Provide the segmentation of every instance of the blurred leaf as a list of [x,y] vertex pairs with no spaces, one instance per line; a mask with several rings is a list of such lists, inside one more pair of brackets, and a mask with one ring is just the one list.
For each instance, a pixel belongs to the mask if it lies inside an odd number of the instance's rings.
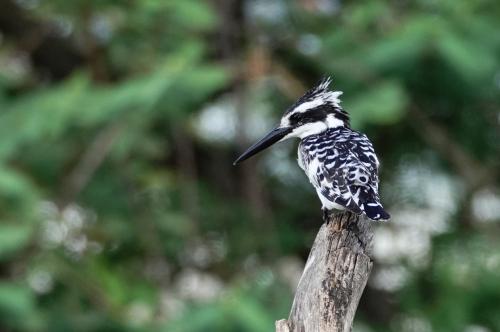
[[491,73],[495,70],[496,60],[494,57],[495,55],[487,50],[483,49],[484,46],[473,41],[466,40],[462,37],[456,36],[451,33],[447,33],[439,40],[438,47],[442,55],[449,64],[467,80],[473,83],[483,79],[491,77]]
[[[181,102],[188,103],[198,102],[226,82],[226,75],[224,69],[217,67],[197,66],[201,50],[196,45],[181,48],[161,65],[157,68],[156,72],[146,77],[136,78],[109,88],[91,87],[88,77],[81,75],[77,75],[62,84],[57,88],[45,91],[40,91],[11,104],[8,112],[0,115],[0,159],[14,152],[18,145],[49,138],[53,139],[63,134],[68,127],[75,126],[97,126],[118,116],[124,117],[124,113],[129,114],[133,119],[138,118],[146,119],[143,113],[157,110],[158,102],[163,99],[169,102],[165,104],[167,112],[171,116],[177,115],[180,110]],[[49,113],[51,121],[43,121]]]
[[354,128],[365,123],[390,124],[398,122],[404,114],[408,102],[407,97],[405,92],[399,83],[394,81],[386,81],[373,84],[370,90],[363,92],[359,95],[349,99],[346,98],[345,106],[350,112]]
[[413,64],[429,44],[430,38],[435,32],[439,30],[439,22],[434,18],[430,18],[423,15],[417,15],[398,25],[394,26],[386,37],[369,44],[363,49],[364,52],[360,55],[367,64],[378,69],[397,68],[401,69],[405,67]]
[[193,0],[187,0],[183,1],[168,1],[168,8],[176,23],[194,29],[205,30],[214,26],[216,22],[216,18],[210,6],[205,2]]
[[40,318],[36,312],[35,307],[35,297],[29,288],[13,283],[4,282],[0,284],[0,317],[2,317],[2,321],[12,328],[21,328],[31,331],[35,331],[40,328]]
[[[26,178],[23,174],[8,168],[4,168],[0,163],[0,197],[4,202],[8,202],[11,209],[15,209],[17,207],[24,207],[35,202],[37,197],[37,189]],[[2,206],[2,202],[0,199],[0,206]]]
[[247,294],[238,299],[234,299],[234,301],[230,307],[227,308],[229,312],[240,320],[242,326],[244,326],[249,331],[268,331],[270,326],[272,326],[273,322],[273,317],[270,317],[268,313],[261,306],[257,301],[250,296],[250,294]]
[[15,225],[1,224],[0,222],[0,260],[2,260],[9,256],[12,253],[24,247],[28,243],[33,232],[32,226],[24,225]]

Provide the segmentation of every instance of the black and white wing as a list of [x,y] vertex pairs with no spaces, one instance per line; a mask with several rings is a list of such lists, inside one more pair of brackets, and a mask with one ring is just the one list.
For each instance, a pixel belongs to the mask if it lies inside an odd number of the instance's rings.
[[389,215],[382,207],[378,193],[378,170],[379,164],[372,145],[368,138],[364,135],[346,128],[337,128],[329,130],[323,134],[312,136],[303,140],[299,147],[299,163],[305,171],[316,190],[325,209],[346,209],[358,214],[365,213],[371,220],[390,219]]

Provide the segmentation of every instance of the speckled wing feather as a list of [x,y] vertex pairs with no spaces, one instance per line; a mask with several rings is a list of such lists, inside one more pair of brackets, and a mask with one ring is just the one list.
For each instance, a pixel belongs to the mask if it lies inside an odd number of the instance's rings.
[[372,220],[389,219],[389,215],[382,207],[378,193],[378,170],[379,164],[372,145],[368,138],[364,135],[345,127],[331,128],[322,133],[306,137],[299,146],[299,165],[303,168],[316,190],[324,208],[329,209],[346,209],[358,214],[364,213]]

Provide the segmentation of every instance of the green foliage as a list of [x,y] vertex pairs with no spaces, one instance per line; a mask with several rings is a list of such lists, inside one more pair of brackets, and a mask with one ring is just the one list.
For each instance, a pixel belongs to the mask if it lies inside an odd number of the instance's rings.
[[12,283],[0,283],[0,313],[6,325],[12,328],[19,328],[27,330],[38,330],[42,325],[35,303],[35,296],[30,289],[28,289],[24,286]]
[[[231,3],[192,0],[86,1],[13,1],[20,11],[11,13],[20,23],[17,31],[5,28],[4,15],[0,15],[0,327],[1,331],[271,331],[275,320],[287,317],[298,276],[320,223],[319,201],[294,163],[295,153],[279,146],[262,155],[263,163],[233,168],[231,163],[251,138],[266,130],[297,95],[325,74],[333,76],[334,88],[344,91],[342,104],[351,115],[353,128],[368,133],[380,155],[383,202],[394,217],[391,223],[376,226],[375,269],[359,310],[357,325],[371,331],[500,331],[499,248],[498,112],[500,96],[500,4],[492,0],[387,2],[383,1],[243,1]],[[464,170],[473,169],[474,185],[465,180]],[[392,251],[388,258],[380,248]]]
[[33,232],[33,228],[28,225],[17,225],[17,226],[6,224],[0,226],[0,260],[8,258],[9,255],[18,251],[27,245]]
[[355,110],[351,116],[354,127],[359,127],[365,122],[371,123],[388,124],[396,123],[401,120],[407,107],[408,99],[403,88],[396,82],[389,81],[377,83],[375,88],[365,90],[356,98],[351,101],[347,100],[345,105],[350,109]]

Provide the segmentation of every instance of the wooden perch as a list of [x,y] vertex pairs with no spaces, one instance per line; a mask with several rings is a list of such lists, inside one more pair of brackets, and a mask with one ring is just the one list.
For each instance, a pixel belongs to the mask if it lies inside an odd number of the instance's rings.
[[283,319],[276,322],[276,332],[346,332],[351,331],[353,319],[360,299],[367,282],[372,266],[372,262],[369,256],[371,250],[373,234],[371,226],[371,221],[362,216],[358,216],[349,212],[342,212],[329,216],[329,222],[322,225],[313,245],[297,288],[291,311],[288,320]]

